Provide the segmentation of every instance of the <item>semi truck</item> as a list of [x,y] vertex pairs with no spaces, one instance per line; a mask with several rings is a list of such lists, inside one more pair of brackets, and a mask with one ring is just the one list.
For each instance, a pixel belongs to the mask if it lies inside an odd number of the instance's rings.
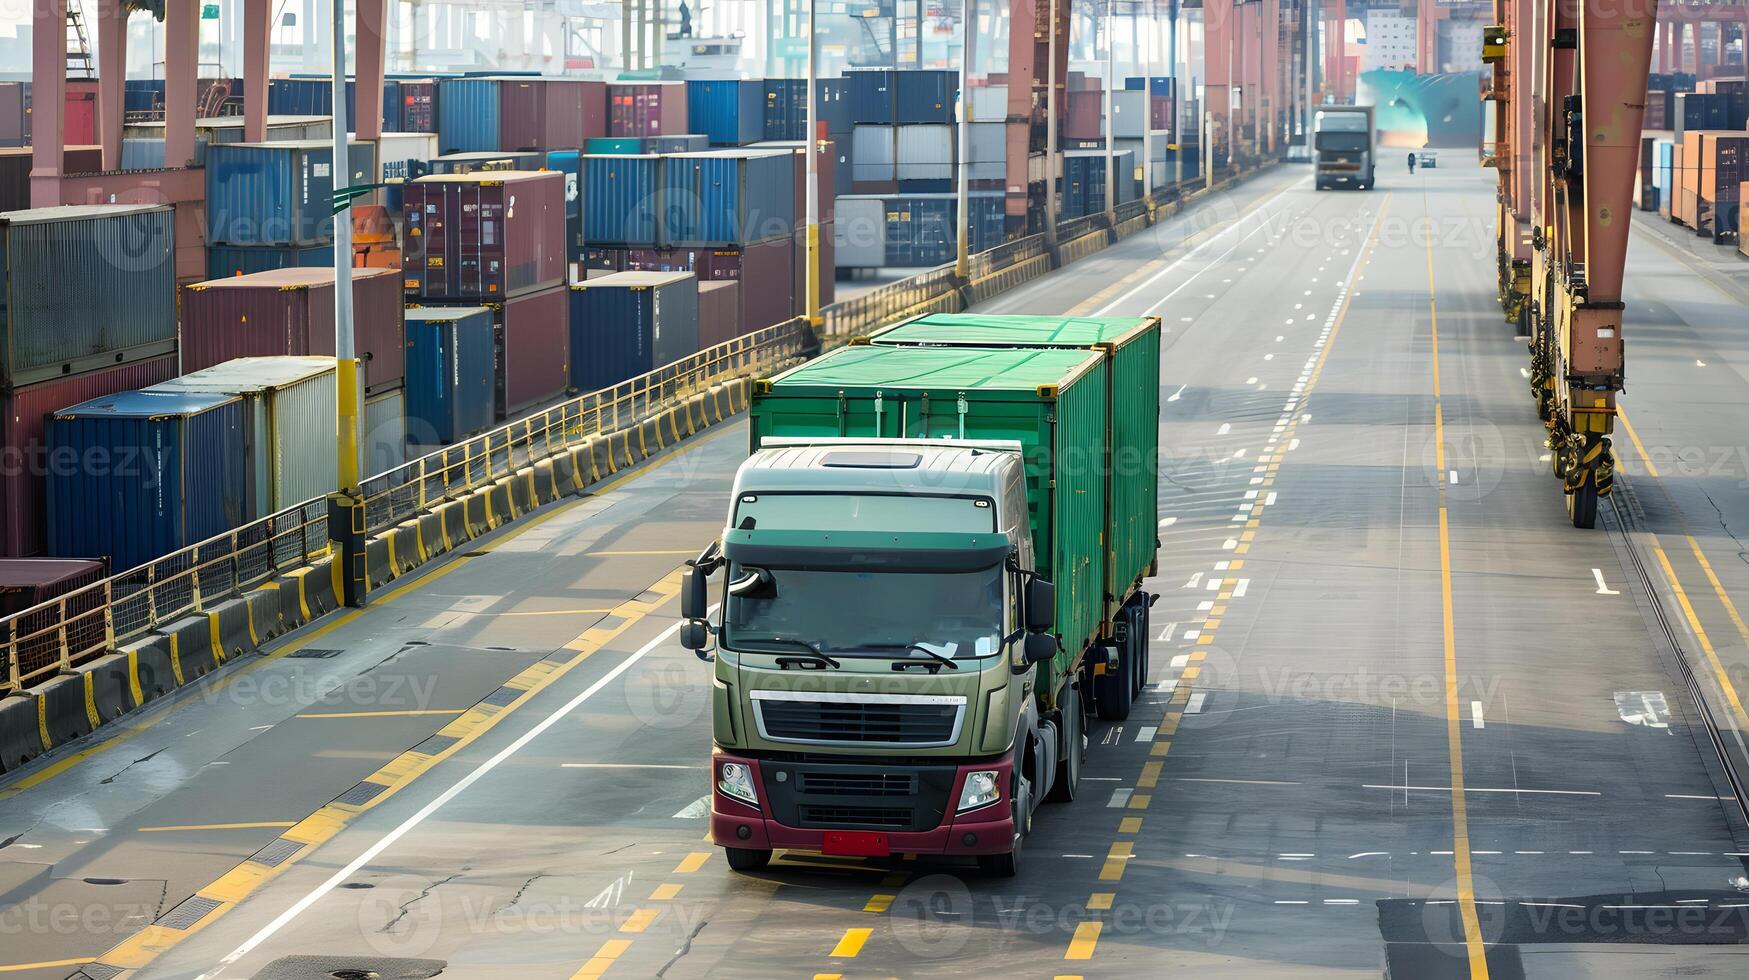
[[750,401],[750,456],[737,471],[722,535],[692,562],[682,590],[682,645],[713,662],[710,824],[731,868],[757,871],[778,848],[867,857],[913,854],[964,856],[995,876],[1013,875],[1039,804],[1079,796],[1089,716],[1123,720],[1146,681],[1151,576],[1158,548],[1159,318],[1006,317],[934,314],[902,323],[756,384]]
[[1373,106],[1323,105],[1318,107],[1314,120],[1314,149],[1315,186],[1319,191],[1342,185],[1368,190],[1374,186],[1376,169],[1376,137]]

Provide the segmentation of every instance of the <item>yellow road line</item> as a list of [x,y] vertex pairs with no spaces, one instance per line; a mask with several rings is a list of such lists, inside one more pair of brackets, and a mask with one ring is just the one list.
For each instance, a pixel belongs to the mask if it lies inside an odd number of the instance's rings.
[[85,965],[93,961],[88,958],[81,958],[6,965],[0,965],[0,973],[20,972]]
[[1118,832],[1122,834],[1136,834],[1140,832],[1143,821],[1141,817],[1122,817],[1120,821]]
[[291,821],[265,821],[263,822],[250,822],[157,826],[137,828],[137,832],[144,833],[245,829],[276,828],[289,828],[296,824]]
[[302,713],[294,717],[302,719],[344,719],[443,715],[452,716],[462,714],[468,709],[423,709],[341,712],[326,713],[322,712]]
[[865,927],[848,928],[828,956],[842,958],[852,958],[857,956],[872,933],[872,929]]
[[683,889],[683,884],[665,883],[657,887],[650,896],[649,901],[665,901],[675,899]]
[[1100,921],[1079,922],[1064,958],[1068,960],[1089,960],[1094,952],[1103,927]]
[[1649,475],[1655,478],[1659,478],[1660,474],[1645,447],[1624,411],[1618,407],[1617,417],[1645,464]]
[[682,859],[675,869],[673,873],[694,873],[702,868],[711,856],[710,852],[692,852]]
[[1099,874],[1099,881],[1116,881],[1121,879],[1133,853],[1134,843],[1129,841],[1119,841],[1112,844]]
[[1740,720],[1744,718],[1745,709],[1708,634],[1675,572],[1665,551],[1654,539],[1653,550],[1682,610],[1730,704]]
[[585,962],[570,980],[597,980],[630,946],[632,941],[620,939],[605,941],[591,959]]
[[888,911],[897,896],[888,894],[876,894],[871,897],[864,906],[863,911],[873,913],[884,913]]
[[654,909],[641,908],[634,911],[621,926],[619,931],[626,933],[642,933],[655,921],[660,914],[660,910]]
[[[1445,705],[1454,843],[1453,853],[1458,899],[1470,974],[1473,980],[1487,980],[1489,971],[1476,908],[1465,795],[1459,684],[1457,669],[1451,549],[1445,481],[1437,483]],[[1446,473],[1446,465],[1436,297],[1431,235],[1426,238],[1426,263],[1428,279],[1436,473]]]

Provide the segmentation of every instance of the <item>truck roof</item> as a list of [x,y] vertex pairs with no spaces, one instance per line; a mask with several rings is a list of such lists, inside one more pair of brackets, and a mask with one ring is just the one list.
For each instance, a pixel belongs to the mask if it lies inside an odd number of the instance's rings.
[[997,496],[1010,471],[1022,465],[1018,445],[1001,449],[990,445],[948,445],[945,440],[868,440],[842,439],[760,449],[747,459],[738,476],[736,490],[776,491],[791,490],[896,493],[936,496],[972,493]]
[[781,391],[786,385],[895,390],[927,390],[946,389],[1025,392],[1031,397],[1054,397],[1056,391],[1100,364],[1103,354],[1074,349],[976,349],[937,347],[893,347],[859,345],[845,347],[760,383],[766,391]]
[[1099,346],[1120,347],[1158,327],[1158,318],[1137,316],[1097,317],[1052,317],[1017,315],[933,313],[917,317],[875,332],[868,339],[868,343],[967,346],[993,345],[998,346],[1088,348]]

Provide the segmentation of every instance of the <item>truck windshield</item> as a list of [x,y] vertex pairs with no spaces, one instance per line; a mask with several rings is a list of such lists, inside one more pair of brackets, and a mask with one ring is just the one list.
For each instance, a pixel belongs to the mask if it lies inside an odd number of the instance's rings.
[[[975,572],[917,573],[768,569],[772,583],[755,594],[727,598],[724,645],[733,650],[792,653],[791,642],[770,642],[774,637],[811,642],[828,655],[928,660],[924,653],[905,649],[916,643],[947,657],[958,659],[989,656],[1000,652],[1003,602],[1003,572],[999,566]],[[730,582],[745,574],[738,565],[730,571]]]

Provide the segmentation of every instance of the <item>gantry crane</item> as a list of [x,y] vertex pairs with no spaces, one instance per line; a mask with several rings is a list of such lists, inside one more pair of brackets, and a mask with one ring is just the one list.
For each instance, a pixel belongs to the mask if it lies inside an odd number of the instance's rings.
[[1484,59],[1493,65],[1492,95],[1500,147],[1492,161],[1501,174],[1498,193],[1500,293],[1506,316],[1529,336],[1531,382],[1539,413],[1546,424],[1553,471],[1562,481],[1574,527],[1594,528],[1599,499],[1611,493],[1615,468],[1612,447],[1617,395],[1624,389],[1623,304],[1622,287],[1645,95],[1656,23],[1657,0],[1636,4],[1579,4],[1553,0],[1495,0],[1497,23],[1485,31]]

